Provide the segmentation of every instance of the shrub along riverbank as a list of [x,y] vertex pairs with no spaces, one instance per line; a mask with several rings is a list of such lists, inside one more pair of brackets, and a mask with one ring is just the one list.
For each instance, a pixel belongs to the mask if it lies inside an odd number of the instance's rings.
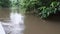
[[[60,11],[60,1],[58,0],[21,0],[20,4],[22,8],[23,8],[27,9],[25,11],[30,13],[33,9],[34,10],[33,13],[41,17],[42,18],[47,18],[51,15],[55,14]],[[38,11],[35,11],[36,10]]]
[[2,7],[6,8],[4,7],[10,7],[11,5],[10,6],[11,1],[9,0],[0,0],[0,9]]
[[37,16],[40,16],[42,18],[47,18],[51,15],[55,14],[60,11],[60,0],[12,0],[14,1],[10,0],[0,0],[0,8],[3,7],[3,8],[6,7],[16,7],[17,5],[18,9],[20,6],[21,9],[25,9],[26,13],[28,13],[26,12],[32,13]]

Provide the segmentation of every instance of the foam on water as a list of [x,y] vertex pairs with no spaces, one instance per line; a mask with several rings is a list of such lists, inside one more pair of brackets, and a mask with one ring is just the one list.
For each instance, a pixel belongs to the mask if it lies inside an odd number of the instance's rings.
[[1,23],[0,21],[0,34],[5,34],[5,32]]
[[22,34],[22,33],[24,29],[24,15],[23,17],[20,13],[19,15],[16,11],[16,13],[11,13],[10,15],[11,23],[13,28],[11,28],[11,34]]
[[7,34],[23,34],[24,28],[25,28],[24,25],[24,16],[21,16],[23,15],[16,13],[18,12],[14,13],[12,12],[10,15],[10,21],[11,22],[7,23],[4,24],[4,28]]

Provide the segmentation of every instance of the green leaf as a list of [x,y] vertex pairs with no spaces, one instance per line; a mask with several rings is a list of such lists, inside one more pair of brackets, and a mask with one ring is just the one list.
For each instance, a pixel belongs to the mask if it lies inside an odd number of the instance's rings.
[[50,6],[55,7],[57,7],[60,3],[60,2],[59,2],[53,1],[55,2],[52,2]]

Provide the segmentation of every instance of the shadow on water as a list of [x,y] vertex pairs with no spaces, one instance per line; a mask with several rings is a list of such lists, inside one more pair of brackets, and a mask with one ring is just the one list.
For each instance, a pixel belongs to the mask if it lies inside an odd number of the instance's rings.
[[59,23],[60,21],[60,12],[57,13],[49,16],[46,20],[55,22]]
[[60,14],[55,15],[49,17],[49,18],[45,20],[40,18],[41,17],[37,17],[32,15],[26,15],[25,20],[25,25],[26,27],[25,34],[60,34],[60,17],[59,19],[60,15]]

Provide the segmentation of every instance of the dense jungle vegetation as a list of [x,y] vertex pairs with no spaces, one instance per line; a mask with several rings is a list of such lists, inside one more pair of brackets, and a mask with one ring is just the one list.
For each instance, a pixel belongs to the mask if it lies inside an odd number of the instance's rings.
[[10,0],[0,0],[0,7],[10,7],[10,2],[11,4]]
[[[23,2],[20,3],[23,9],[24,8],[27,10],[25,11],[30,13],[32,9],[33,11],[34,9],[33,14],[37,14],[36,15],[41,17],[42,18],[47,18],[51,15],[55,14],[60,11],[60,0],[20,0]],[[36,12],[36,10],[37,10],[37,11]]]
[[0,0],[0,7],[9,7],[20,6],[21,9],[25,9],[26,13],[28,12],[31,13],[31,11],[34,15],[39,16],[42,18],[47,18],[51,15],[55,14],[60,11],[60,0],[13,0],[15,1],[7,0]]

